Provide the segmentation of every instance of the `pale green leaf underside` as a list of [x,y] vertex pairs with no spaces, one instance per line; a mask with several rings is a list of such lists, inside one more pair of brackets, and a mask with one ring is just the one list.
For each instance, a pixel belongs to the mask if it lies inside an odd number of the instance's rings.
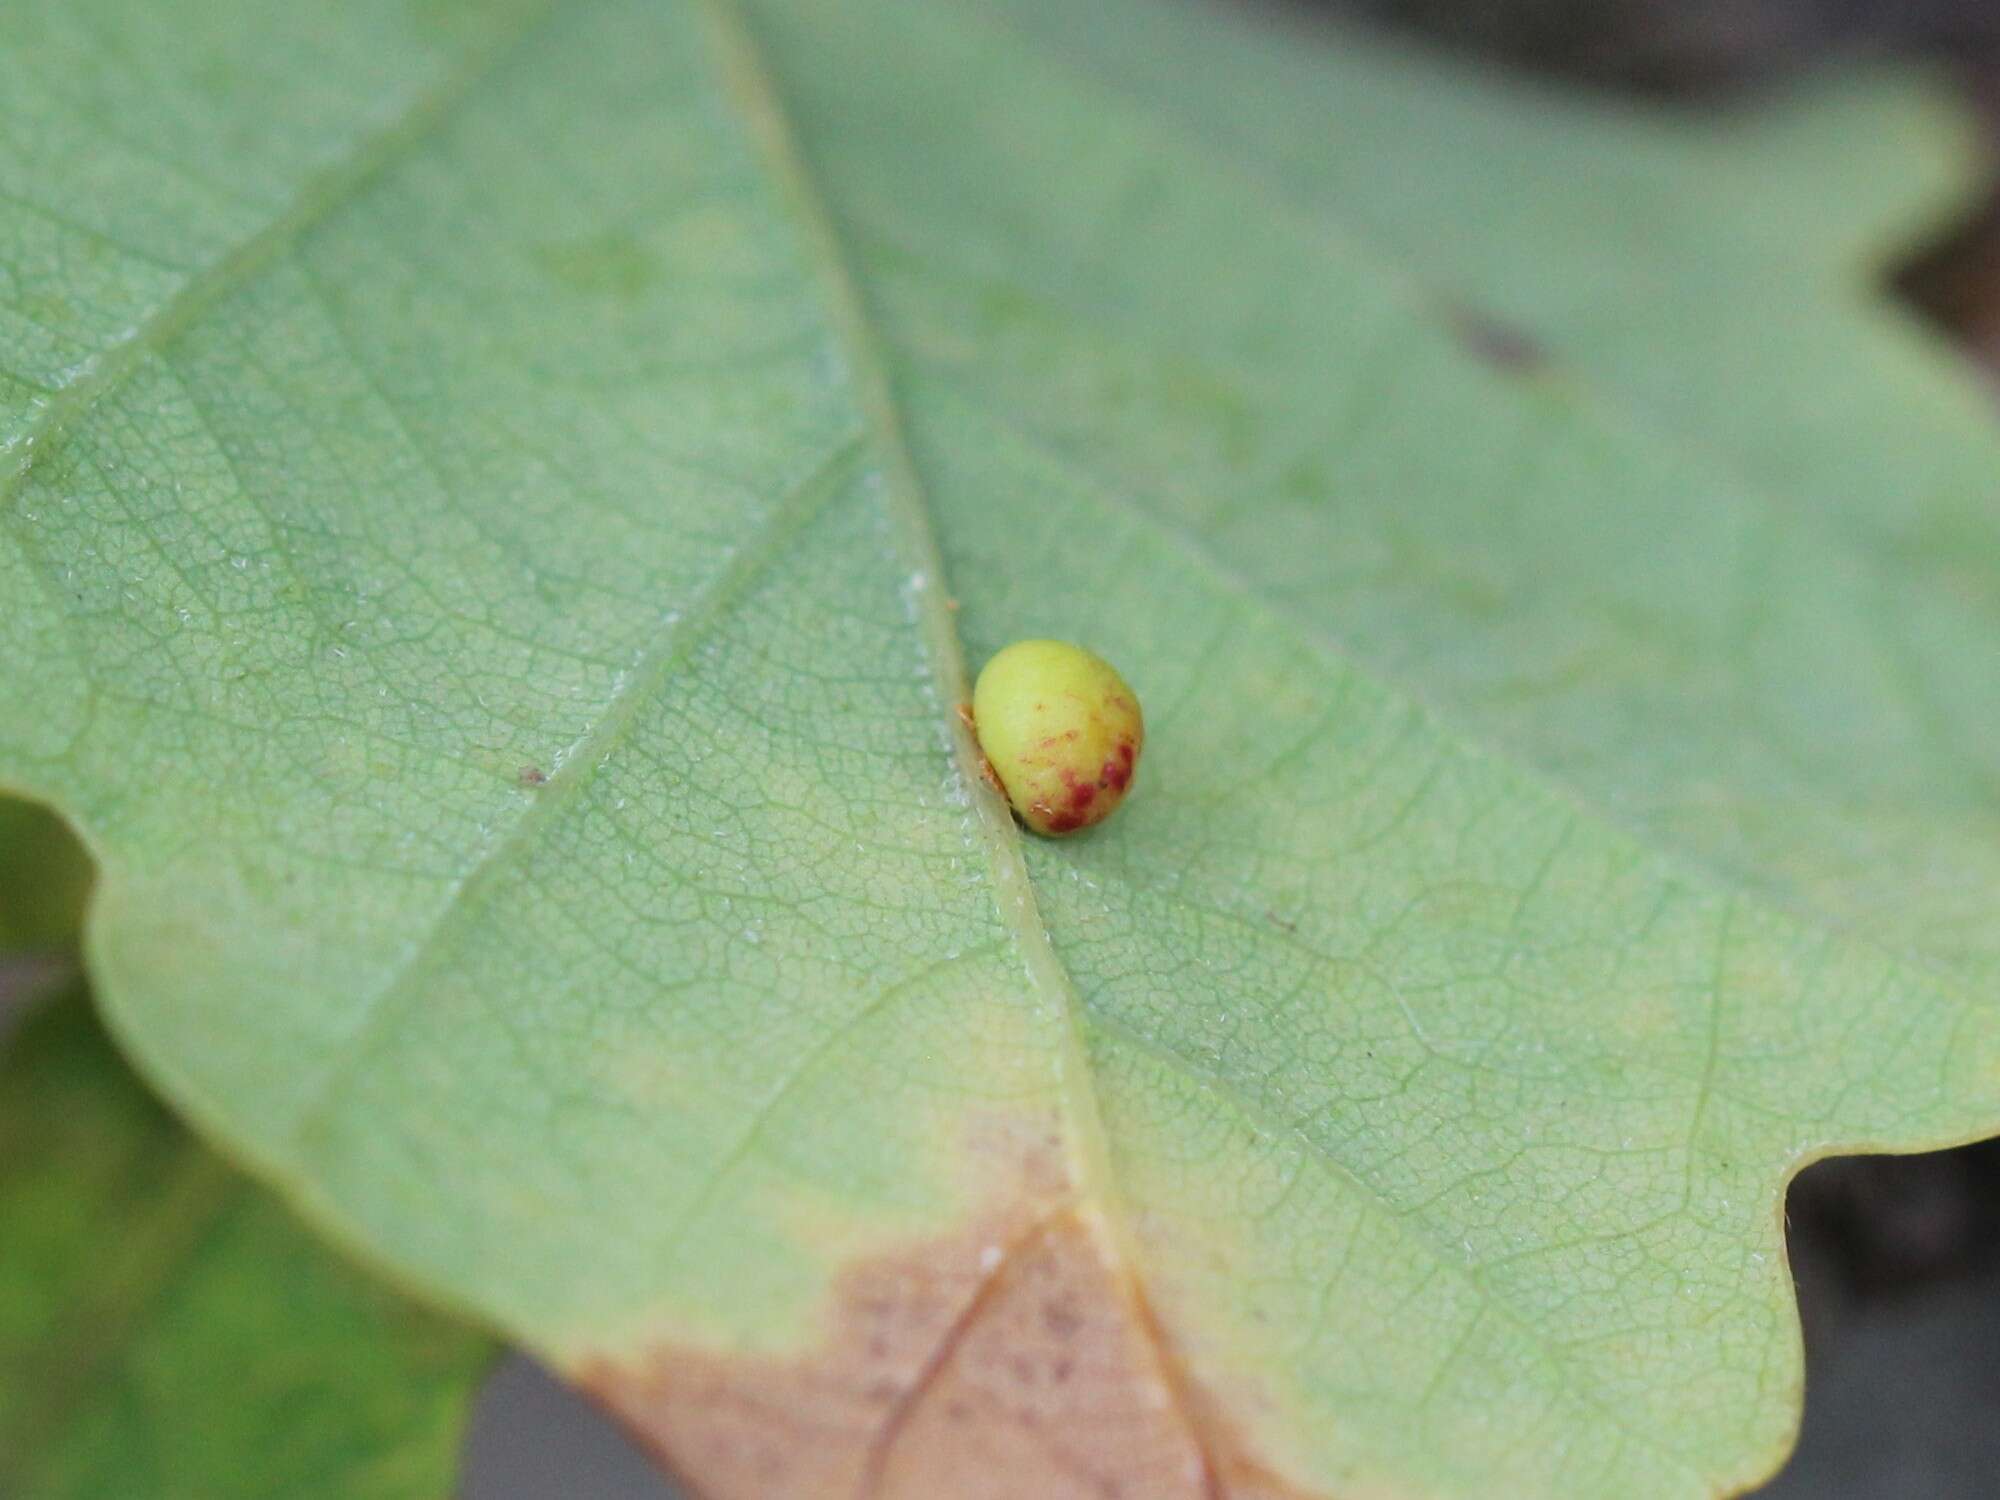
[[[0,776],[75,815],[103,863],[93,962],[117,1029],[173,1096],[346,1240],[560,1360],[669,1342],[732,1350],[800,1347],[844,1259],[963,1215],[958,1141],[982,1110],[1101,1114],[1113,1197],[1178,1354],[1290,1480],[1317,1493],[1694,1496],[1753,1477],[1783,1449],[1799,1372],[1777,1212],[1788,1167],[1832,1146],[1934,1144],[2000,1122],[2000,672],[1999,440],[1964,382],[1864,292],[1856,265],[1951,186],[1950,147],[1909,93],[1863,86],[1722,129],[1587,112],[1334,40],[1270,37],[1225,12],[952,3],[449,5],[90,4],[17,6],[0,59]],[[973,658],[1020,634],[1074,635],[1120,664],[1150,711],[1140,791],[1090,839],[1021,849],[950,753],[954,624]],[[1470,314],[1519,323],[1548,363],[1498,370],[1463,332]]]

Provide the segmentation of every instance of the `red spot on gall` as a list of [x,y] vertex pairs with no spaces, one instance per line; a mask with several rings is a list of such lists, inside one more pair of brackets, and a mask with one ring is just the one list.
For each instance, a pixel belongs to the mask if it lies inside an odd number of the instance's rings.
[[1135,760],[1135,750],[1130,741],[1120,743],[1112,757],[1105,761],[1100,772],[1099,785],[1108,789],[1122,792],[1129,784]]

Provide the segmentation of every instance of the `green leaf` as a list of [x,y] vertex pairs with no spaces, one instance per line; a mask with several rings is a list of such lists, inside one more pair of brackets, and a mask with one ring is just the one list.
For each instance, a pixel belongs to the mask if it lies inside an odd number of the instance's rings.
[[[1282,591],[1286,613],[1382,664],[1639,832],[1804,915],[1967,968],[1989,985],[2000,959],[1994,724],[2000,720],[1994,641],[2000,622],[2000,437],[1990,384],[1939,353],[1936,336],[1884,300],[1885,262],[1979,182],[1965,120],[1937,95],[1863,79],[1831,84],[1759,116],[1674,125],[1466,79],[1454,91],[1425,87],[1410,60],[1346,47],[1302,52],[1261,35],[1206,26],[1184,5],[1119,4],[1125,24],[1149,23],[1147,48],[1116,46],[1117,24],[1079,26],[1074,8],[1028,0],[1046,44],[1236,157],[1298,211],[1452,322],[1475,351],[1527,360],[1553,432],[1433,456],[1417,479],[1460,494],[1456,505],[1419,506],[1343,434],[1338,463],[1295,445],[1340,493],[1333,511],[1252,461],[1150,474],[1139,494],[1193,528],[1255,588]],[[1354,353],[1362,389],[1427,382],[1421,358],[1398,370],[1395,333]],[[1218,81],[1210,91],[1171,86],[1196,65]],[[1253,523],[1205,513],[1227,491]],[[1302,337],[1301,389],[1321,353]],[[1044,363],[1016,378],[1051,390]],[[1303,128],[1332,103],[1329,129]],[[1230,108],[1252,94],[1271,108]]]
[[483,1339],[401,1303],[315,1245],[267,1195],[246,1183],[169,1119],[121,1065],[77,995],[29,1021],[0,1066],[0,1492],[20,1500],[143,1496],[150,1500],[252,1500],[277,1494],[345,1500],[438,1500],[451,1492],[465,1413],[489,1355]]
[[[223,1500],[283,1493],[357,1500],[436,1500],[451,1489],[465,1410],[489,1356],[485,1340],[406,1307],[317,1246],[280,1207],[195,1142],[129,1075],[77,993],[25,1023],[16,1012],[39,993],[16,985],[0,995],[0,1494],[27,1500],[143,1494],[151,1500]],[[0,797],[0,962],[26,954],[52,959],[73,951],[90,862],[68,830],[45,808]],[[42,977],[53,989],[63,965],[50,961]]]
[[[1799,1348],[1779,1219],[1788,1174],[1828,1150],[1936,1145],[2000,1125],[2000,673],[1993,428],[1965,380],[1863,288],[1861,268],[1963,181],[1928,96],[1879,80],[1717,126],[1515,92],[1342,37],[1302,41],[1222,11],[982,3],[355,3],[332,13],[217,1],[160,9],[96,1],[18,6],[0,62],[0,442],[12,454],[1,513],[0,776],[76,816],[102,862],[90,957],[114,1026],[156,1081],[322,1224],[586,1379],[707,1494],[1692,1497],[1746,1484],[1778,1462],[1797,1416]],[[966,658],[1043,633],[1088,641],[1149,706],[1148,761],[1119,816],[1082,840],[1024,845],[954,725]]]
[[91,874],[89,859],[58,817],[44,807],[0,795],[0,959],[24,953],[39,956],[76,948]]

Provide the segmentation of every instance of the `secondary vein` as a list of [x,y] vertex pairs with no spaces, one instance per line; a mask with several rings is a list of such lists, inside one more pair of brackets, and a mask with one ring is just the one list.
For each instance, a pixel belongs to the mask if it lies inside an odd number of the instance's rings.
[[76,423],[128,379],[149,354],[165,347],[215,306],[244,285],[428,137],[509,58],[519,52],[556,10],[554,0],[539,0],[515,27],[476,49],[443,79],[415,96],[386,125],[366,135],[336,161],[305,180],[287,207],[268,223],[194,275],[145,319],[81,363],[22,431],[0,445],[0,515],[9,510],[35,468]]

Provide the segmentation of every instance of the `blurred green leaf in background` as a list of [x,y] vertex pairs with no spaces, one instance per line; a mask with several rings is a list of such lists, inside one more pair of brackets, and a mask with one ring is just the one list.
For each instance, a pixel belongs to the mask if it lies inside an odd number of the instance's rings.
[[107,1046],[80,995],[68,996],[25,1023],[0,1062],[0,1364],[0,1492],[16,1500],[261,1500],[273,1496],[438,1500],[452,1493],[465,1414],[489,1358],[484,1340],[407,1307],[311,1241],[282,1208],[200,1146],[153,1102]]
[[[451,1493],[465,1413],[489,1357],[483,1340],[406,1307],[310,1240],[281,1207],[198,1144],[131,1076],[94,1023],[86,996],[72,983],[68,995],[0,995],[0,1491],[11,1500],[251,1500],[274,1495],[436,1500]],[[73,950],[89,866],[84,853],[45,809],[0,798],[0,958],[28,948],[55,955]]]

